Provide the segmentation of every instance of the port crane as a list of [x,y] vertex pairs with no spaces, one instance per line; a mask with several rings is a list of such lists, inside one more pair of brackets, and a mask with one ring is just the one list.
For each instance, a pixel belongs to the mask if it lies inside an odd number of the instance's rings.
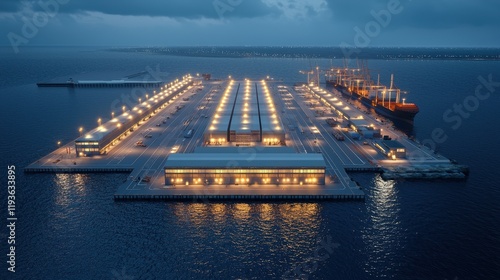
[[[319,87],[320,83],[320,72],[324,70],[322,70],[318,67],[320,66],[316,66],[316,70],[312,69],[308,71],[302,70],[299,71],[299,73],[303,74],[307,74],[307,82],[308,84],[312,83]],[[314,75],[312,78],[311,75]]]
[[298,72],[302,74],[307,74],[307,82],[309,85],[310,81],[310,75],[313,75],[314,73],[314,71],[312,70],[309,71],[301,70]]

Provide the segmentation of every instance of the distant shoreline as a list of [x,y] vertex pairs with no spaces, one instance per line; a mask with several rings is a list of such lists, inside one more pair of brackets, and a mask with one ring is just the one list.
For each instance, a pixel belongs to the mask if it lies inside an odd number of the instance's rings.
[[459,60],[482,61],[496,61],[500,60],[500,48],[395,48],[362,48],[342,49],[339,47],[131,47],[127,48],[109,48],[108,51],[121,52],[150,53],[150,54],[193,57],[236,58],[289,58],[343,59],[346,53],[352,53],[351,58],[368,59],[397,60]]

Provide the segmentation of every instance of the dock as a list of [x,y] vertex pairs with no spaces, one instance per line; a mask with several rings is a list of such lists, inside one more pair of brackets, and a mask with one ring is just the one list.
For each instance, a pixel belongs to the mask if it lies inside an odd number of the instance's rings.
[[[336,164],[343,165],[345,170],[351,172],[372,172],[381,173],[382,179],[389,180],[407,179],[418,180],[433,180],[437,179],[454,180],[464,180],[468,177],[469,167],[455,163],[449,159],[415,140],[400,131],[389,121],[367,109],[359,102],[346,97],[335,89],[327,90],[314,86],[302,85],[295,88],[301,100],[297,104],[302,107],[302,111],[306,113],[307,121],[304,126],[312,129],[309,133],[320,135],[313,138],[327,140],[327,146],[334,145],[341,148],[342,153],[337,152],[341,159],[347,151],[352,151],[361,162],[353,161],[352,155]],[[360,122],[380,130],[380,138],[392,139],[388,142],[397,142],[398,146],[405,150],[405,155],[400,158],[392,158],[380,150],[380,144],[386,141],[371,135],[356,135],[367,131],[365,127],[360,127]],[[335,133],[343,133],[345,140],[340,141],[334,137]],[[328,123],[334,118],[338,123],[337,127],[333,127]],[[318,145],[321,151],[324,147],[321,143]],[[333,161],[339,158],[333,157]],[[347,163],[349,159],[353,163]]]
[[[74,142],[67,143],[48,155],[31,164],[23,170],[27,173],[65,173],[122,172],[129,173],[127,179],[117,187],[114,197],[115,201],[144,200],[177,201],[245,200],[265,201],[269,200],[298,201],[324,200],[329,201],[363,201],[365,197],[362,186],[352,180],[349,174],[359,172],[380,173],[384,180],[411,179],[465,179],[469,170],[465,167],[453,164],[450,160],[434,152],[410,139],[403,133],[391,127],[390,123],[381,123],[377,116],[369,114],[349,101],[344,99],[344,107],[383,127],[384,134],[398,140],[407,150],[407,158],[394,160],[381,153],[376,147],[374,139],[352,138],[349,133],[343,132],[346,140],[340,141],[334,136],[335,132],[326,120],[336,116],[336,112],[326,98],[342,99],[341,93],[310,88],[306,90],[277,82],[273,82],[270,88],[274,97],[276,110],[280,115],[286,135],[286,146],[298,153],[322,153],[326,163],[325,185],[275,185],[271,184],[209,185],[184,185],[166,186],[164,165],[167,157],[175,153],[192,153],[198,147],[204,146],[203,135],[210,121],[206,116],[214,115],[221,98],[226,81],[203,81],[202,85],[194,86],[153,115],[111,149],[107,154],[88,157],[78,157],[74,151]],[[191,137],[185,137],[185,132],[193,129]],[[145,147],[136,145],[137,141],[143,143]],[[326,96],[322,99],[318,98],[319,94]]]
[[172,191],[168,192],[146,193],[142,194],[137,193],[133,194],[128,193],[124,194],[115,193],[114,198],[117,201],[143,200],[154,201],[182,201],[195,202],[199,201],[203,202],[208,201],[285,201],[297,201],[301,202],[316,201],[364,201],[365,197],[363,193],[357,194],[344,194],[324,193],[320,192],[312,194],[308,194],[311,191],[304,192],[305,194],[289,194],[294,192],[289,190],[285,193],[272,193],[260,194],[241,194],[241,191],[234,191],[234,194],[193,194],[193,190],[189,191],[186,191],[186,194]]

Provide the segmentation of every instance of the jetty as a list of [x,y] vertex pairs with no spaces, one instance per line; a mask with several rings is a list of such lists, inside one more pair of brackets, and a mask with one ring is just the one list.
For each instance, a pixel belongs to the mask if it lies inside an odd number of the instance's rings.
[[132,110],[86,133],[26,167],[25,173],[67,173],[128,172],[127,179],[118,186],[113,199],[120,201],[136,200],[195,201],[228,200],[270,200],[301,201],[319,200],[340,201],[362,201],[366,198],[362,188],[349,174],[356,172],[379,173],[384,180],[415,179],[463,180],[467,178],[469,168],[457,164],[405,135],[379,116],[364,110],[335,90],[331,91],[312,85],[287,85],[280,81],[207,81],[186,76],[176,84],[155,94]]

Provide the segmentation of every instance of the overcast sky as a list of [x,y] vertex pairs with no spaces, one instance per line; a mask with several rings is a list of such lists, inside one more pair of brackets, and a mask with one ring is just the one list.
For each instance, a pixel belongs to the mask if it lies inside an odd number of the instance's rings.
[[[51,45],[128,46],[212,46],[216,45],[293,46],[338,46],[342,43],[354,46],[445,46],[500,47],[500,1],[496,0],[301,0],[136,0],[109,1],[101,0],[40,0],[34,1],[0,0],[0,45],[11,45],[11,41],[20,46]],[[380,15],[377,22],[375,15]]]

